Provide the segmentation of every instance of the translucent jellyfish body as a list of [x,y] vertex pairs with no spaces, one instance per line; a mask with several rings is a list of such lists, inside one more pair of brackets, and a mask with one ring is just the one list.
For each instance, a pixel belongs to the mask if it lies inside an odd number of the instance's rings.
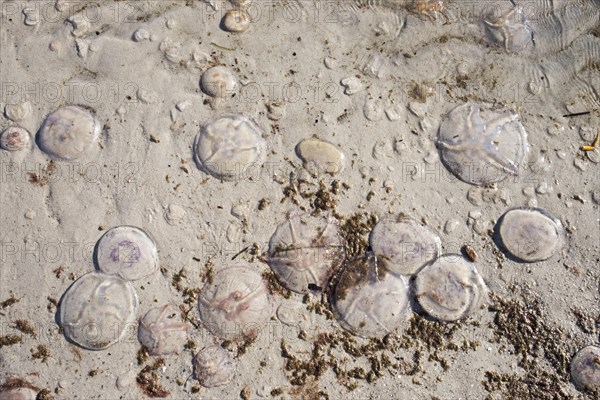
[[573,357],[570,365],[570,369],[573,382],[579,391],[600,391],[600,347],[594,345],[590,345],[583,348]]
[[234,96],[238,88],[238,82],[236,77],[228,68],[220,66],[216,66],[206,70],[202,75],[201,80],[201,88],[203,92],[212,97],[224,98]]
[[262,132],[254,122],[242,114],[227,114],[213,119],[204,124],[194,142],[194,159],[200,169],[222,180],[229,181],[251,179],[260,173],[260,169],[265,159],[267,148],[267,143],[262,137]]
[[506,109],[494,109],[489,105],[481,103],[469,103],[459,106],[452,110],[444,119],[439,129],[437,142],[442,160],[445,166],[462,181],[477,185],[483,185],[500,181],[511,175],[516,176],[519,172],[519,168],[525,159],[528,149],[526,133],[519,119],[518,115]]
[[314,216],[296,213],[289,216],[287,220],[277,227],[269,242],[269,254],[268,263],[286,288],[299,293],[307,293],[311,291],[319,291],[326,287],[332,274],[341,264],[344,260],[345,256],[342,239],[339,233],[339,225],[333,216]]
[[383,219],[377,223],[371,232],[369,240],[372,251],[379,257],[384,258],[387,262],[387,267],[390,272],[398,274],[410,275],[414,273],[425,264],[438,257],[441,251],[441,242],[439,237],[430,229],[412,219],[399,217]]
[[216,273],[212,283],[205,286],[199,296],[198,302],[201,322],[214,335],[222,339],[238,341],[257,337],[260,331],[273,312],[273,302],[263,279],[261,275],[253,270],[250,266],[237,266],[223,269]]
[[30,147],[31,141],[30,135],[28,131],[24,128],[17,126],[11,126],[4,130],[0,135],[0,146],[3,150],[12,151],[19,151]]
[[118,277],[92,272],[83,276],[73,283],[64,294],[60,302],[59,319],[66,338],[84,348],[92,350],[100,350],[105,349],[117,342],[125,335],[127,328],[135,324],[138,299],[136,292],[131,283]]
[[363,337],[381,337],[397,329],[410,315],[409,294],[408,284],[405,277],[388,273],[385,267],[385,261],[370,253],[354,259],[349,262],[340,275],[332,297],[334,315],[342,327],[355,335]]
[[513,7],[511,10],[495,18],[491,17],[483,19],[483,25],[489,40],[499,46],[504,48],[508,53],[515,53],[524,50],[527,46],[532,44],[533,32],[525,18],[522,7]]
[[414,283],[414,290],[417,301],[426,313],[436,319],[444,321],[455,321],[467,316],[480,307],[488,299],[488,288],[473,264],[460,255],[451,254],[441,256],[432,263],[427,265],[417,273]]
[[231,381],[237,369],[237,361],[231,357],[227,351],[221,347],[216,345],[212,345],[203,349],[197,353],[193,360],[194,374],[202,386],[209,388],[225,385]]
[[138,228],[130,226],[120,226],[111,229],[104,234],[97,243],[95,254],[97,265],[100,271],[111,275],[115,274],[127,280],[135,280],[143,278],[155,272],[158,267],[158,258],[157,249],[155,243],[145,232]]
[[545,210],[537,208],[516,208],[508,211],[501,217],[496,226],[496,230],[500,239],[502,247],[515,258],[520,261],[529,262],[533,262],[545,260],[549,258],[562,246],[564,233],[561,222]]
[[172,305],[168,304],[161,307],[154,308],[147,312],[140,320],[138,331],[138,339],[151,355],[161,355],[174,354],[179,352],[183,346],[187,337],[188,330],[188,326],[182,319],[179,309]]
[[100,125],[94,116],[88,111],[83,108],[76,106],[64,106],[55,111],[47,116],[37,135],[37,142],[42,151],[54,158],[64,160],[73,160],[81,157],[98,137],[100,132]]

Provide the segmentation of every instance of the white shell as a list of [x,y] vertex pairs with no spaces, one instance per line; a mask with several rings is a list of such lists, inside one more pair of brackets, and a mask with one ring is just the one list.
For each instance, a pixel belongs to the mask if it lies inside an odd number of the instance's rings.
[[3,150],[12,151],[19,151],[30,147],[31,143],[30,133],[24,128],[17,126],[11,126],[4,130],[0,135],[0,146]]
[[370,253],[351,260],[340,275],[333,297],[333,310],[337,320],[343,328],[361,337],[381,337],[397,329],[410,316],[409,290],[408,283],[405,277],[388,273],[385,269],[385,261],[377,258]]
[[150,310],[140,320],[138,331],[138,339],[143,346],[148,350],[149,354],[155,356],[173,354],[179,353],[187,338],[188,326],[183,320],[179,309],[173,305],[168,304],[161,307],[157,307]]
[[473,264],[460,255],[456,254],[442,255],[432,263],[427,265],[417,273],[414,285],[416,299],[427,314],[439,320],[446,321],[455,321],[467,316],[479,308],[488,299],[488,288]]
[[507,211],[499,220],[497,229],[503,246],[510,254],[520,261],[529,262],[533,262],[545,260],[549,258],[562,246],[564,233],[561,222],[545,210],[536,208],[517,208]]
[[250,28],[251,20],[250,16],[245,10],[239,9],[233,9],[226,12],[223,18],[222,23],[224,29],[230,32],[240,33],[246,31]]
[[81,157],[98,137],[100,132],[100,125],[94,116],[86,110],[77,106],[64,106],[47,116],[43,124],[38,133],[38,144],[42,151],[57,159],[68,160],[73,160]]
[[437,258],[441,252],[441,240],[431,229],[410,218],[387,218],[378,222],[371,232],[369,239],[372,251],[379,257],[383,257],[387,262],[387,267],[390,272],[398,274],[410,275],[414,273],[425,264]]
[[81,277],[70,286],[64,294],[60,303],[59,314],[60,324],[63,329],[66,338],[84,348],[92,350],[100,350],[105,349],[122,339],[126,332],[126,328],[136,325],[136,312],[138,304],[138,298],[135,290],[129,282],[117,277],[96,272],[92,272]]
[[29,388],[19,387],[21,388],[12,388],[4,390],[0,393],[0,400],[35,400],[37,397],[37,392]]
[[313,216],[307,214],[293,214],[284,222],[277,227],[269,242],[269,254],[268,263],[285,287],[298,293],[306,293],[325,288],[332,274],[342,263],[345,257],[342,238],[339,233],[339,226],[336,220],[331,216]]
[[222,180],[229,181],[251,179],[259,173],[266,156],[267,144],[262,137],[262,132],[254,122],[242,114],[227,114],[213,119],[204,124],[194,142],[194,158],[199,168],[204,171]]
[[305,139],[298,143],[296,147],[296,152],[298,156],[303,162],[303,167],[313,174],[318,175],[325,173],[334,175],[342,171],[344,167],[345,156],[335,145],[326,141],[315,139]]
[[578,390],[583,391],[593,391],[600,390],[600,347],[594,345],[590,345],[581,349],[572,359],[570,366],[570,370],[573,382]]
[[205,348],[196,354],[193,361],[194,367],[194,373],[201,385],[210,388],[224,385],[230,382],[236,372],[238,364],[236,360],[232,358],[226,350],[216,345],[212,345]]
[[262,276],[250,266],[237,266],[223,269],[216,273],[212,283],[205,286],[199,296],[198,302],[201,321],[212,334],[220,338],[230,340],[240,340],[257,337],[264,325],[273,313],[273,304]]
[[131,226],[120,226],[109,229],[98,241],[95,253],[95,257],[98,268],[101,272],[111,275],[115,274],[126,280],[137,280],[150,275],[158,269],[158,258],[157,249],[155,243],[145,232],[138,228]]
[[230,97],[236,93],[238,88],[238,81],[234,74],[227,68],[222,66],[217,66],[210,68],[203,73],[201,79],[201,87],[203,92],[212,97],[216,97],[223,98]]

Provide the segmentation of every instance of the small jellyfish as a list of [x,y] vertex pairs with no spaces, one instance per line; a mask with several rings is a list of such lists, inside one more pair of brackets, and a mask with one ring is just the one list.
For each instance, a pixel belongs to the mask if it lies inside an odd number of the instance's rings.
[[97,120],[90,112],[83,108],[76,106],[64,106],[55,111],[47,116],[37,135],[37,142],[42,151],[54,158],[62,160],[74,160],[82,156],[86,151],[98,137],[100,132],[100,125]]
[[432,263],[427,265],[417,273],[414,283],[414,290],[417,301],[426,313],[436,319],[443,321],[456,321],[469,315],[487,301],[488,295],[487,286],[473,264],[459,254],[449,254],[441,256]]
[[240,341],[257,337],[263,326],[271,316],[273,312],[273,303],[262,276],[249,266],[237,266],[223,269],[216,273],[212,283],[206,285],[199,295],[198,301],[200,318],[204,325],[213,335],[226,340]]
[[385,261],[371,253],[368,253],[349,261],[339,277],[332,296],[333,312],[341,326],[355,335],[363,337],[381,337],[397,329],[410,316],[410,308],[408,283],[405,277],[388,273]]
[[158,257],[156,245],[147,233],[138,228],[131,226],[119,226],[109,230],[101,237],[96,246],[95,259],[99,270],[104,273],[112,275],[115,274],[126,280],[137,280],[149,276],[157,270],[158,266]]
[[225,385],[230,382],[237,370],[237,361],[230,356],[228,351],[217,345],[212,345],[203,349],[197,353],[193,360],[194,374],[196,378],[202,386],[209,388]]
[[138,331],[138,340],[148,351],[153,356],[160,355],[177,354],[182,347],[187,337],[188,330],[188,326],[182,319],[179,309],[173,305],[167,304],[161,307],[154,308],[147,312],[140,320]]
[[326,287],[333,272],[341,265],[345,258],[345,252],[337,221],[331,215],[321,216],[312,216],[308,214],[293,213],[286,220],[277,227],[269,242],[269,254],[268,263],[285,287],[298,293],[307,293],[313,291],[319,291]]
[[137,294],[131,283],[116,276],[107,275],[93,271],[81,277],[70,286],[62,297],[59,308],[59,321],[67,340],[90,350],[101,350],[105,349],[122,339],[125,335],[128,328],[134,326],[138,302]]
[[578,390],[583,392],[588,391],[592,392],[596,391],[600,391],[600,347],[593,345],[588,345],[580,350],[572,359],[570,366],[570,370],[573,382]]
[[437,143],[439,148],[442,161],[447,168],[462,181],[477,185],[483,185],[504,180],[508,175],[518,176],[519,168],[525,158],[528,148],[526,133],[523,126],[519,120],[519,116],[505,109],[494,109],[489,105],[474,103],[467,103],[454,108],[444,119],[439,129]]
[[19,151],[29,147],[31,143],[30,135],[28,131],[24,128],[17,126],[11,126],[4,130],[0,135],[0,148],[7,151]]
[[204,124],[194,143],[194,159],[199,169],[224,181],[249,180],[256,178],[265,159],[268,145],[262,136],[262,132],[258,126],[246,116],[239,114],[226,114],[210,120]]
[[238,87],[238,81],[234,74],[227,68],[222,66],[216,66],[206,70],[202,75],[201,80],[201,88],[203,92],[212,97],[224,98],[232,96],[236,94]]
[[303,163],[304,168],[316,176],[326,173],[334,175],[342,171],[344,166],[345,156],[334,144],[317,139],[304,139],[296,145],[296,153]]
[[237,33],[241,33],[246,31],[250,28],[251,24],[251,18],[247,11],[240,9],[233,9],[226,12],[222,20],[222,27],[227,31]]
[[564,233],[561,222],[547,211],[539,208],[516,208],[508,211],[500,218],[496,226],[497,237],[500,241],[499,245],[511,255],[519,261],[528,262],[533,262],[545,260],[549,258],[562,246]]
[[20,387],[10,388],[5,389],[0,392],[0,400],[36,400],[38,392],[31,389],[32,388]]
[[441,252],[441,240],[431,229],[410,218],[401,217],[384,219],[378,222],[370,233],[369,241],[372,251],[379,257],[383,257],[387,262],[387,267],[390,272],[398,274],[410,275],[414,273],[425,264],[438,257]]
[[483,25],[490,40],[494,43],[504,48],[506,52],[511,53],[519,52],[526,48],[533,41],[533,32],[526,19],[522,7],[515,7],[506,13],[496,18],[491,21],[487,19],[483,19]]

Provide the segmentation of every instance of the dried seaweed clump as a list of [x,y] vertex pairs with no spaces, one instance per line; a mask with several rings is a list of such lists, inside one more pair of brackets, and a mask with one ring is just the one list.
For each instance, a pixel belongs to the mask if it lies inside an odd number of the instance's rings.
[[141,370],[137,376],[137,381],[138,385],[147,396],[154,398],[165,398],[170,395],[170,391],[158,384],[159,377],[156,371],[166,364],[163,358],[158,358],[153,364],[147,365]]

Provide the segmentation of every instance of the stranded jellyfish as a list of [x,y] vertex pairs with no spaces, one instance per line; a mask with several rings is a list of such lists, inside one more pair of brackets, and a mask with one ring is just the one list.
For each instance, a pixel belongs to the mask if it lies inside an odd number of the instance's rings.
[[225,385],[230,382],[237,369],[237,361],[231,357],[225,349],[216,345],[212,345],[203,349],[197,353],[193,360],[194,374],[202,386],[209,388]]
[[454,108],[444,119],[439,129],[437,142],[444,165],[456,176],[462,181],[477,185],[483,185],[503,180],[510,175],[515,176],[519,174],[519,169],[525,158],[528,148],[526,133],[518,115],[506,109],[495,109],[490,105],[475,103],[468,103]]
[[337,220],[330,215],[320,216],[312,216],[308,214],[292,213],[285,222],[281,223],[276,229],[269,242],[269,254],[268,263],[285,287],[298,293],[306,293],[312,290],[319,291],[326,287],[331,275],[343,262],[345,254]]
[[371,253],[368,253],[349,261],[340,275],[332,297],[333,308],[334,314],[342,327],[355,335],[363,337],[381,337],[393,331],[401,325],[410,315],[409,292],[407,279],[400,275],[391,274],[387,271],[385,261]]
[[127,280],[136,280],[148,276],[157,270],[158,266],[158,258],[157,249],[155,243],[145,232],[138,228],[130,226],[121,226],[109,229],[98,241],[95,254],[97,265],[100,271],[111,275],[115,274]]
[[460,255],[454,254],[441,256],[433,262],[427,265],[416,274],[414,285],[414,293],[418,302],[425,312],[435,319],[446,321],[455,321],[467,316],[476,310],[487,300],[488,290],[486,285],[473,264]]
[[37,142],[42,151],[54,158],[62,160],[74,160],[82,156],[86,151],[98,137],[100,132],[100,126],[97,120],[90,112],[83,108],[76,106],[64,106],[55,111],[47,116],[37,135]]
[[581,349],[572,359],[570,366],[571,374],[573,382],[579,391],[600,391],[600,347],[594,345],[590,345]]
[[516,208],[508,211],[501,217],[497,224],[496,228],[502,247],[518,260],[526,262],[533,262],[545,260],[549,258],[561,247],[563,240],[563,230],[561,222],[545,210],[537,208]]
[[198,302],[201,320],[206,328],[214,335],[222,339],[240,341],[258,336],[260,330],[271,316],[273,311],[273,303],[262,276],[249,266],[236,266],[223,269],[216,273],[212,282],[204,287],[199,295]]
[[59,319],[66,338],[84,348],[92,350],[100,350],[105,349],[117,342],[126,334],[126,328],[135,324],[138,299],[136,292],[131,283],[116,276],[107,275],[93,271],[81,277],[70,286],[64,294],[60,302]]
[[187,336],[188,328],[187,324],[183,321],[179,309],[172,305],[168,304],[161,307],[154,308],[149,311],[140,319],[138,331],[138,339],[151,355],[165,355],[178,353],[183,346]]
[[216,66],[206,70],[202,75],[201,80],[201,88],[203,92],[212,97],[224,98],[234,96],[238,87],[238,82],[235,76],[228,68],[220,66]]
[[377,256],[386,259],[389,272],[399,274],[410,275],[416,272],[421,266],[438,257],[441,251],[441,242],[438,236],[429,228],[412,219],[404,217],[382,219],[378,222],[371,232],[369,240],[372,250]]
[[24,128],[17,126],[11,126],[4,130],[0,135],[0,148],[7,151],[19,151],[29,147],[31,142],[30,136],[28,131]]
[[193,146],[194,152],[194,158],[198,167],[205,172],[222,180],[229,181],[248,179],[255,177],[264,162],[267,149],[267,142],[263,139],[261,129],[251,120],[242,114],[227,114],[210,120],[204,124],[196,138]]

